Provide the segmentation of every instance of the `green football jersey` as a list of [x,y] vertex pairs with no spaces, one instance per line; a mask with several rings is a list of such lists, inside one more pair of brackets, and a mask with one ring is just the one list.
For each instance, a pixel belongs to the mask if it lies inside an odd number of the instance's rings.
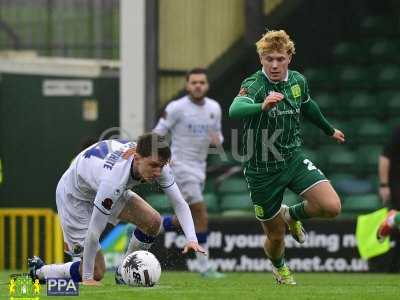
[[285,160],[289,159],[295,152],[299,150],[302,143],[300,125],[300,110],[302,104],[310,101],[310,97],[307,82],[304,76],[296,71],[289,70],[285,80],[278,82],[271,82],[263,71],[264,70],[260,70],[244,80],[241,87],[238,97],[248,99],[255,103],[262,103],[270,92],[278,92],[284,95],[284,99],[278,103],[275,107],[267,111],[261,111],[248,117],[244,118],[243,139],[242,138],[243,153],[247,158],[244,164],[247,167],[266,170],[267,172],[280,169],[285,165]]

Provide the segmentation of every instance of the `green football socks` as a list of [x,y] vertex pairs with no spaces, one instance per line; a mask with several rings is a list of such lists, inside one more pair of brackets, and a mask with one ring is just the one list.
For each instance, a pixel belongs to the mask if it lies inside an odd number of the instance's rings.
[[289,207],[289,213],[292,219],[297,221],[312,218],[306,213],[305,209],[304,204],[305,206],[305,202],[304,201],[300,203]]

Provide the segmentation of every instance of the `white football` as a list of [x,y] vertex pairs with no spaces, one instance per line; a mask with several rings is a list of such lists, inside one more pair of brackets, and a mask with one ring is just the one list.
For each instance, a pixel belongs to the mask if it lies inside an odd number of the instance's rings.
[[159,262],[155,256],[150,252],[140,250],[142,251],[136,251],[130,254],[123,260],[121,270],[121,274],[124,282],[129,285],[134,286],[143,286],[150,287],[155,285],[159,280],[161,273],[161,267]]

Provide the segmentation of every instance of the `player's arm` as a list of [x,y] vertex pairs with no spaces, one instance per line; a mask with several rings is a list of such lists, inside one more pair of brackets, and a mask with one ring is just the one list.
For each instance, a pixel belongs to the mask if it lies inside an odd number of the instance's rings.
[[324,116],[319,108],[319,107],[315,101],[311,99],[308,100],[308,101],[302,104],[301,109],[302,114],[311,122],[318,127],[327,135],[332,136],[334,133],[334,128],[328,121]]
[[262,112],[262,103],[255,103],[253,102],[255,101],[250,98],[241,96],[239,96],[234,99],[229,109],[229,117],[232,118],[236,118],[238,119],[248,117],[259,113]]
[[200,252],[204,254],[206,253],[204,249],[198,244],[197,237],[195,231],[193,220],[189,206],[183,198],[179,189],[176,183],[174,183],[168,187],[162,189],[169,199],[173,207],[176,217],[177,215],[178,220],[187,240],[187,243],[183,251],[184,254],[190,251]]
[[255,99],[258,93],[263,90],[263,86],[257,89],[258,86],[255,78],[250,78],[245,80],[242,84],[241,88],[238,95],[236,96],[229,109],[229,116],[232,118],[245,118],[257,114],[261,113],[263,111],[267,111],[272,108],[280,101],[285,97],[280,93],[275,92],[271,93],[266,97],[262,103],[256,103]]
[[379,162],[378,166],[379,178],[380,186],[379,190],[379,194],[384,205],[388,203],[390,201],[391,193],[389,186],[389,177],[390,163],[390,159],[386,156],[383,154],[379,156]]
[[183,252],[185,253],[191,250],[198,252],[205,253],[205,250],[198,245],[198,242],[190,209],[188,205],[184,199],[175,181],[173,176],[172,171],[167,164],[163,169],[160,177],[157,181],[160,186],[168,198],[172,206],[187,240],[187,243]]
[[333,127],[324,116],[321,111],[317,103],[313,100],[311,98],[307,81],[304,77],[302,86],[301,113],[311,122],[323,131],[326,135],[330,136],[334,139],[340,143],[345,142],[345,137],[343,133],[339,130]]
[[161,116],[156,126],[152,131],[162,136],[164,136],[168,134],[175,125],[177,122],[179,117],[179,113],[177,110],[177,106],[175,101],[174,101],[167,105],[167,106]]
[[220,145],[222,145],[224,138],[222,132],[221,114],[222,115],[221,107],[218,105],[217,115],[216,117],[215,130],[211,132],[210,133],[211,145],[215,146]]
[[400,128],[396,128],[392,133],[391,137],[389,141],[385,146],[382,153],[379,157],[378,171],[379,173],[379,194],[384,205],[388,203],[391,199],[391,191],[389,185],[389,174],[391,166],[391,158],[398,154],[395,149],[396,149],[396,145],[400,139]]
[[258,91],[255,89],[256,84],[256,78],[246,78],[242,83],[240,90],[238,94],[234,99],[229,109],[229,118],[243,118],[251,116],[262,112],[262,103],[255,103],[255,97]]
[[82,280],[83,284],[91,282],[94,282],[94,278],[93,278],[95,259],[97,252],[99,248],[99,240],[101,234],[104,230],[108,221],[109,216],[105,214],[100,210],[96,207],[94,207],[89,226],[85,240],[84,244],[83,259]]
[[111,210],[114,204],[117,200],[114,186],[110,182],[102,181],[99,186],[94,203],[94,207],[84,244],[82,277],[83,283],[88,282],[93,282],[94,267],[96,254],[99,248],[99,242],[100,236],[104,230],[108,222],[109,216],[111,214]]

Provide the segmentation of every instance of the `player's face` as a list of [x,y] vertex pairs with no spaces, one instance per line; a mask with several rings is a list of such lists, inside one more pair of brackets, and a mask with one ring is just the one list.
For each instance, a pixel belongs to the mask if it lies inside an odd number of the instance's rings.
[[161,172],[163,168],[167,163],[167,162],[159,160],[155,157],[151,156],[147,157],[142,157],[138,154],[135,158],[135,168],[137,172],[140,176],[142,178],[146,181],[152,181],[154,180],[161,175]]
[[264,70],[268,76],[271,81],[280,81],[284,80],[287,74],[288,70],[288,66],[291,60],[291,56],[284,52],[272,51],[274,52],[264,53],[260,55],[260,61],[262,65]]
[[203,100],[209,89],[209,85],[208,83],[207,76],[204,74],[191,74],[188,79],[187,83],[186,84],[186,90],[193,100],[198,101]]

